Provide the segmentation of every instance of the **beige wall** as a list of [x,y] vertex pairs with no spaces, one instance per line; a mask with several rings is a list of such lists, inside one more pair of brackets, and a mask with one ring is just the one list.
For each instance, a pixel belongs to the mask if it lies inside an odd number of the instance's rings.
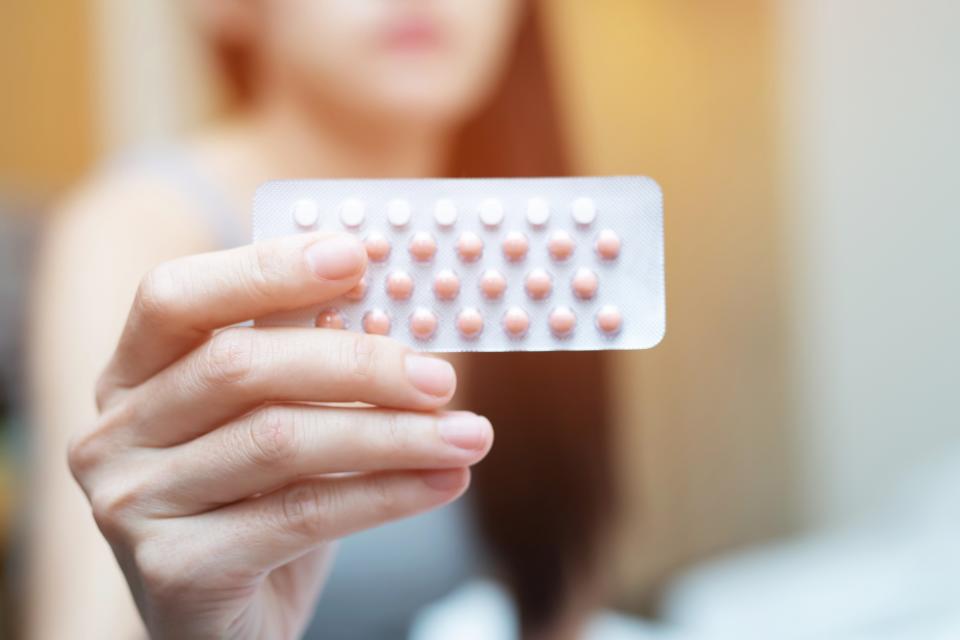
[[873,507],[898,490],[909,475],[943,454],[960,450],[960,405],[956,402],[960,368],[960,162],[960,37],[960,4],[954,0],[780,0],[781,76],[786,96],[782,130],[789,149],[785,186],[789,204],[788,250],[791,257],[790,339],[798,449],[804,461],[801,476],[806,511],[814,522],[834,523]]
[[621,567],[625,581],[640,592],[667,570],[713,550],[761,538],[786,529],[796,506],[792,482],[791,438],[785,423],[785,378],[780,216],[777,192],[776,97],[772,53],[772,16],[765,0],[685,3],[672,0],[605,0],[590,3],[552,0],[549,6],[567,112],[583,173],[642,173],[656,177],[665,189],[668,329],[663,345],[651,351],[610,357],[616,369],[623,444],[623,467],[629,510]]

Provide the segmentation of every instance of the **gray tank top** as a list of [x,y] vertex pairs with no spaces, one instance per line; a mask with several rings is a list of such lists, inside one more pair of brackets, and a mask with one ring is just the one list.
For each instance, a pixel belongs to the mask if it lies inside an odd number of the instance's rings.
[[[444,508],[350,536],[341,541],[334,566],[305,637],[326,640],[396,640],[407,636],[409,627],[418,610],[447,594],[477,573],[480,561],[468,506],[461,500]],[[249,243],[250,239],[238,211],[224,189],[183,153],[174,148],[126,156],[115,167],[125,171],[145,172],[169,181],[173,187],[198,203],[205,224],[222,247],[227,248]]]

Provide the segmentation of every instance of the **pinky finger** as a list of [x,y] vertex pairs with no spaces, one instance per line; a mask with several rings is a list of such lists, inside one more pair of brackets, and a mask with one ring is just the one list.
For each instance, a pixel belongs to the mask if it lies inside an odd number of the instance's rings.
[[326,543],[350,534],[447,504],[463,494],[469,484],[470,472],[466,467],[446,470],[388,472],[312,479],[292,484],[268,494],[187,519],[200,535],[217,549],[208,549],[233,566],[220,568],[240,573],[261,574],[284,564]]

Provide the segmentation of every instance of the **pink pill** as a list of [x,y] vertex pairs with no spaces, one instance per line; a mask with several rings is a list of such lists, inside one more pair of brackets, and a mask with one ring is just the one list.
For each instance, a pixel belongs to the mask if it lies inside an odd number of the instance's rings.
[[367,236],[365,243],[367,254],[369,259],[374,262],[381,262],[387,259],[391,250],[391,245],[389,241],[384,235],[377,232],[373,232]]
[[431,234],[424,232],[416,232],[413,236],[410,242],[409,249],[411,255],[414,260],[421,262],[428,262],[433,259],[437,249],[436,242]]
[[386,335],[390,332],[391,324],[389,317],[385,312],[379,309],[374,309],[367,312],[363,317],[362,323],[364,331],[369,334]]
[[529,297],[535,300],[541,300],[547,298],[550,294],[552,290],[552,278],[545,270],[538,268],[531,271],[527,276],[525,282],[525,288]]
[[474,262],[482,256],[483,248],[483,241],[479,236],[471,232],[464,232],[459,238],[457,244],[457,252],[462,261],[467,262]]
[[443,300],[452,300],[456,298],[460,290],[460,282],[458,276],[451,270],[445,269],[437,273],[434,283],[434,292],[437,298]]
[[363,277],[354,287],[344,294],[345,298],[351,301],[360,301],[365,297],[368,287],[367,278]]
[[551,235],[548,241],[548,251],[553,259],[561,262],[566,260],[573,254],[575,246],[574,240],[567,231],[558,230]]
[[492,269],[487,271],[481,276],[480,283],[480,287],[483,297],[489,300],[497,300],[501,298],[507,287],[507,282],[504,276],[498,271]]
[[526,334],[529,327],[529,316],[524,310],[518,307],[512,307],[506,311],[503,317],[503,326],[506,332],[512,337],[520,337]]
[[458,314],[457,321],[457,328],[461,335],[466,338],[475,338],[482,332],[484,324],[483,317],[477,309],[471,308],[465,308]]
[[576,324],[576,317],[573,311],[567,307],[558,307],[551,312],[548,320],[551,331],[556,337],[568,337],[573,331]]
[[326,309],[319,314],[315,321],[315,325],[320,328],[337,329],[344,329],[345,325],[345,321],[342,315],[335,309]]
[[410,275],[403,271],[395,271],[389,275],[386,281],[386,290],[388,295],[391,299],[400,301],[409,299],[413,292],[414,286],[414,282]]
[[586,268],[581,268],[576,271],[572,281],[572,288],[576,297],[582,300],[590,300],[595,296],[598,288],[598,277],[594,272]]
[[514,231],[507,234],[503,242],[503,251],[506,258],[512,262],[517,262],[523,260],[527,253],[529,245],[526,237],[522,232]]
[[614,306],[610,305],[606,305],[599,310],[596,316],[596,323],[598,328],[603,332],[609,335],[615,334],[619,332],[622,326],[622,316],[619,310]]
[[621,242],[617,234],[611,230],[607,229],[599,232],[596,242],[595,248],[598,255],[605,260],[614,260],[619,256],[621,248]]
[[422,308],[417,308],[410,317],[410,330],[412,335],[419,340],[426,340],[430,338],[435,334],[438,324],[437,315],[428,309]]

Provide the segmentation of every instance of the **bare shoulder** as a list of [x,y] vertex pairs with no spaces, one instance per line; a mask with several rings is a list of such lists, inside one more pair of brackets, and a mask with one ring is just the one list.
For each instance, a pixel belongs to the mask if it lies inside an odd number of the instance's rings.
[[[178,192],[175,184],[144,171],[132,170],[97,176],[80,185],[53,210],[48,218],[36,269],[33,308],[40,326],[44,326],[44,319],[70,317],[97,327],[96,332],[110,336],[103,344],[107,346],[118,333],[137,288],[144,275],[160,263],[186,255],[218,250],[218,239],[199,208],[203,204],[191,200],[189,193]],[[53,324],[45,334],[52,335],[59,330]]]
[[92,177],[80,185],[55,207],[49,220],[48,239],[52,242],[85,243],[87,248],[117,255],[132,254],[147,259],[164,260],[180,255],[215,249],[216,239],[200,208],[202,204],[178,188],[170,180],[143,170],[131,170],[106,173]]

